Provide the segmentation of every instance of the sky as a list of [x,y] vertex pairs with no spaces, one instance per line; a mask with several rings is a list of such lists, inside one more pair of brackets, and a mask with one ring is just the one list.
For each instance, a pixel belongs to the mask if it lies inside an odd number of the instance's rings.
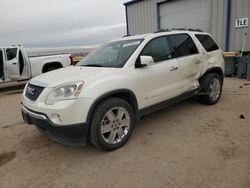
[[56,47],[77,46],[94,45],[126,35],[125,7],[122,4],[127,0],[0,0],[0,46],[4,46],[20,44],[26,47]]

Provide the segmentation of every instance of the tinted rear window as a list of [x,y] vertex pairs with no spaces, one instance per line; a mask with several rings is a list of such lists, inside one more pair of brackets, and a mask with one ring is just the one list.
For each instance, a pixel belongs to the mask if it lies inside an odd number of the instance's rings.
[[214,51],[219,49],[219,48],[212,38],[208,35],[195,35],[201,43],[208,53],[209,52]]
[[178,34],[174,35],[170,35],[169,37],[172,44],[175,50],[176,56],[177,57],[185,56],[190,55],[197,54],[198,52],[197,48],[191,37],[187,34]]

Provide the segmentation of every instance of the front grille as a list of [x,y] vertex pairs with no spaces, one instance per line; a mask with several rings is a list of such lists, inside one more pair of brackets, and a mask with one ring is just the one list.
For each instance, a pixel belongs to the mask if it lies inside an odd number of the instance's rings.
[[34,85],[30,84],[28,84],[27,88],[26,86],[25,96],[32,101],[36,101],[36,100],[42,92],[44,88],[44,87]]

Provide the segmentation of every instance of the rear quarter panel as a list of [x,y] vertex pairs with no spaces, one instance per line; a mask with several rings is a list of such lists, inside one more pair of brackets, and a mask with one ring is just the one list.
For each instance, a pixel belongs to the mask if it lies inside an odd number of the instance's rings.
[[224,73],[224,60],[223,55],[221,49],[209,52],[206,51],[203,46],[196,37],[195,34],[203,34],[208,35],[212,38],[213,38],[210,34],[206,33],[191,33],[190,35],[193,39],[199,51],[199,53],[201,53],[203,59],[204,59],[201,71],[201,76],[209,69],[214,68],[212,67],[217,67],[221,68]]
[[222,53],[222,51],[220,50],[215,50],[217,51],[207,52],[203,55],[207,58],[205,59],[207,59],[204,65],[203,66],[201,74],[202,75],[209,69],[214,68],[212,67],[221,68],[224,73],[224,59]]

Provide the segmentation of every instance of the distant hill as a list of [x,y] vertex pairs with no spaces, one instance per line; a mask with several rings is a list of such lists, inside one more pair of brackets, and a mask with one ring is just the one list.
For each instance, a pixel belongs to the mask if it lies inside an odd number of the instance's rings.
[[57,54],[68,53],[73,55],[74,56],[85,56],[96,48],[98,46],[75,46],[71,47],[67,47],[49,48],[26,48],[26,53],[27,51],[28,56],[33,56],[48,55]]

